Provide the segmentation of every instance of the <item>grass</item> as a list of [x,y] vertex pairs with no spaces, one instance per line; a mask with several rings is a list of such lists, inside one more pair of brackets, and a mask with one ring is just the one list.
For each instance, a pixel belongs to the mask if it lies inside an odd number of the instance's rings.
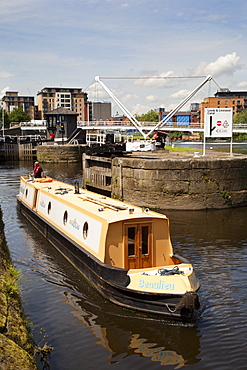
[[201,152],[203,150],[201,149],[189,148],[177,146],[171,147],[173,146],[167,146],[164,148],[169,150],[169,152],[189,152],[187,151],[193,152],[197,152],[197,151]]

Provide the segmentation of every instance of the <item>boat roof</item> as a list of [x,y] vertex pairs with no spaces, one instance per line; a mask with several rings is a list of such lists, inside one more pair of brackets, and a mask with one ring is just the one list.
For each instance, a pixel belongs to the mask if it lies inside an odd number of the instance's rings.
[[79,188],[79,193],[75,193],[75,187],[71,185],[50,178],[29,180],[23,176],[23,180],[31,183],[36,188],[52,196],[52,198],[58,198],[67,204],[85,211],[89,213],[97,215],[97,218],[105,219],[108,223],[112,223],[125,220],[130,221],[141,218],[143,220],[152,218],[167,219],[165,215],[152,211],[147,208],[143,208],[124,202],[84,189]]

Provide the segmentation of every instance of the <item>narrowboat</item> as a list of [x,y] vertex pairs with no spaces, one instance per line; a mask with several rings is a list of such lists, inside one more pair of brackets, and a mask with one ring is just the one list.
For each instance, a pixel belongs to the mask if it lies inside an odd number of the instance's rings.
[[73,185],[66,184],[51,178],[35,179],[22,175],[20,182],[20,189],[17,199],[18,208],[21,212],[41,233],[54,247],[58,249],[97,291],[106,299],[125,308],[141,312],[145,315],[152,315],[186,321],[191,321],[199,307],[198,291],[199,283],[194,273],[193,266],[185,259],[173,253],[169,229],[169,220],[165,215],[154,212],[148,209],[135,206],[79,188],[78,181]]

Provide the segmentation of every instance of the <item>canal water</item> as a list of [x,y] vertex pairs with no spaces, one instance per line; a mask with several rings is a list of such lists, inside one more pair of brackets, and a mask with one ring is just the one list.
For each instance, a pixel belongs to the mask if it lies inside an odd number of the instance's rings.
[[[172,241],[175,252],[189,259],[193,264],[201,285],[200,294],[201,311],[193,324],[183,324],[167,320],[153,319],[118,307],[102,299],[73,267],[61,256],[17,210],[15,197],[19,188],[19,177],[31,171],[32,163],[0,164],[0,205],[3,212],[6,238],[14,264],[22,271],[21,292],[24,310],[33,325],[33,333],[35,342],[43,346],[46,342],[54,348],[50,360],[50,370],[141,369],[145,368],[152,369],[179,369],[184,367],[195,370],[229,370],[243,370],[247,365],[247,241],[247,208],[213,211],[165,212],[170,219]],[[48,164],[43,166],[46,174],[71,183],[76,179],[81,182],[80,164]]]
[[[225,140],[219,141],[220,140],[211,141],[207,140],[206,143],[205,148],[206,154],[208,153],[212,150],[219,152],[224,152],[229,154],[231,153],[230,142],[229,140]],[[239,142],[233,141],[232,148],[232,153],[235,154],[242,154],[246,155],[247,153],[247,141]],[[203,152],[203,142],[193,142],[179,141],[175,143],[175,146],[186,147],[197,149],[201,149]]]

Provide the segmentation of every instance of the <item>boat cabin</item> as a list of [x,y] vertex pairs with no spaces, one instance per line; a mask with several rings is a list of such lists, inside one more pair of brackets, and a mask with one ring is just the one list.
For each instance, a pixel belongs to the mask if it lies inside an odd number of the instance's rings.
[[22,178],[20,196],[23,202],[27,203],[33,210],[103,262],[111,266],[127,269],[142,269],[176,264],[172,250],[169,231],[169,222],[166,216],[152,211],[131,205],[84,190],[78,194],[74,194],[74,187],[60,182],[54,180],[44,183],[50,179],[38,180],[28,182],[26,178]]

